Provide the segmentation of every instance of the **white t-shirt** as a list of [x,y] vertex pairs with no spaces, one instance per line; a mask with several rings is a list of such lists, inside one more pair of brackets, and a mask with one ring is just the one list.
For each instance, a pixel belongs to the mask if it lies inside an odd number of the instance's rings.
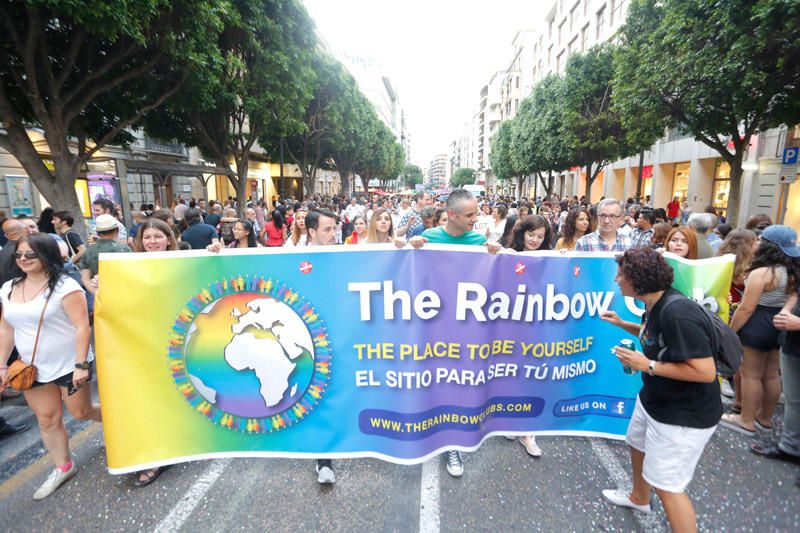
[[487,231],[494,226],[494,219],[492,215],[485,215],[479,216],[477,221],[473,229],[479,233],[483,236],[487,236]]
[[[63,308],[62,301],[64,297],[74,292],[83,291],[82,287],[70,277],[62,276],[57,285],[47,306],[40,334],[35,361],[38,382],[50,382],[73,371],[76,360],[76,330]],[[11,287],[13,280],[9,280],[0,287],[0,300],[2,301],[4,317],[14,329],[14,341],[22,360],[30,365],[42,308],[46,300],[45,292],[27,303],[10,302]],[[87,360],[91,362],[94,358],[90,347]]]
[[507,219],[506,217],[498,222],[492,220],[492,224],[489,228],[489,234],[488,239],[494,242],[498,242],[502,236],[505,230]]
[[291,237],[288,238],[283,245],[283,247],[287,247],[304,246],[307,244],[307,233],[300,235],[297,244],[294,243]]

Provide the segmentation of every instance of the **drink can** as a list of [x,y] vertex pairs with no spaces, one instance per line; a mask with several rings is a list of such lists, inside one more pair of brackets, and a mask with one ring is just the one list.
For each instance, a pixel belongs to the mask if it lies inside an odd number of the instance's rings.
[[[634,351],[635,349],[635,344],[632,340],[628,339],[623,339],[619,341],[618,346],[629,350]],[[623,364],[623,369],[626,374],[634,374],[638,372],[638,371],[631,368]]]

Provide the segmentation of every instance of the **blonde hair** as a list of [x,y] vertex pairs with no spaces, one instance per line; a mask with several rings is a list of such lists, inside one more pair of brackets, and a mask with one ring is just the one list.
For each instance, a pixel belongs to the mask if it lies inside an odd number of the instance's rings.
[[727,254],[732,254],[736,256],[733,274],[733,282],[737,281],[741,282],[744,278],[750,266],[754,255],[753,246],[757,238],[756,234],[752,231],[747,229],[737,229],[731,231],[720,246],[716,255],[721,256]]
[[[367,239],[369,243],[392,242],[394,235],[393,221],[387,210],[383,208],[379,208],[374,210],[368,226],[368,235]],[[390,224],[387,236],[388,236],[388,240],[384,241],[380,241],[376,229],[376,223],[380,215],[387,214]]]
[[[297,225],[298,214],[302,212],[303,213],[308,214],[308,210],[305,208],[301,208],[296,210],[294,216],[291,229],[291,234],[290,238],[293,244],[297,245],[303,230],[300,229]],[[307,227],[305,227],[305,231],[307,232]]]

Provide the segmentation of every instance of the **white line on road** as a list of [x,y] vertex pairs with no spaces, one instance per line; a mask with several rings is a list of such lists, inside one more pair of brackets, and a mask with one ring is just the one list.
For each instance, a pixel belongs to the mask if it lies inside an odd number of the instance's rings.
[[231,462],[232,459],[215,460],[211,464],[195,483],[189,489],[168,514],[154,529],[154,533],[169,533],[178,531],[189,517],[200,502],[203,497],[214,484]]
[[440,529],[439,500],[440,489],[439,484],[439,471],[440,457],[436,456],[428,460],[422,464],[420,503],[419,533],[439,533]]
[[[629,476],[623,468],[612,451],[605,442],[598,438],[591,438],[591,443],[594,453],[598,457],[618,490],[630,490],[631,484]],[[641,531],[648,532],[661,531],[660,521],[657,517],[656,513],[645,514],[637,511],[633,511],[634,517],[641,526]]]

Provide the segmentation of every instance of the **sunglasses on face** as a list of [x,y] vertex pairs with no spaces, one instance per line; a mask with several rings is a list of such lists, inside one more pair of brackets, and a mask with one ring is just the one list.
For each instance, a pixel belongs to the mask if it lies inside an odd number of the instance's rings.
[[16,252],[13,254],[16,259],[20,259],[24,257],[26,259],[31,260],[36,259],[40,256],[34,251],[27,251],[23,253],[21,252]]

